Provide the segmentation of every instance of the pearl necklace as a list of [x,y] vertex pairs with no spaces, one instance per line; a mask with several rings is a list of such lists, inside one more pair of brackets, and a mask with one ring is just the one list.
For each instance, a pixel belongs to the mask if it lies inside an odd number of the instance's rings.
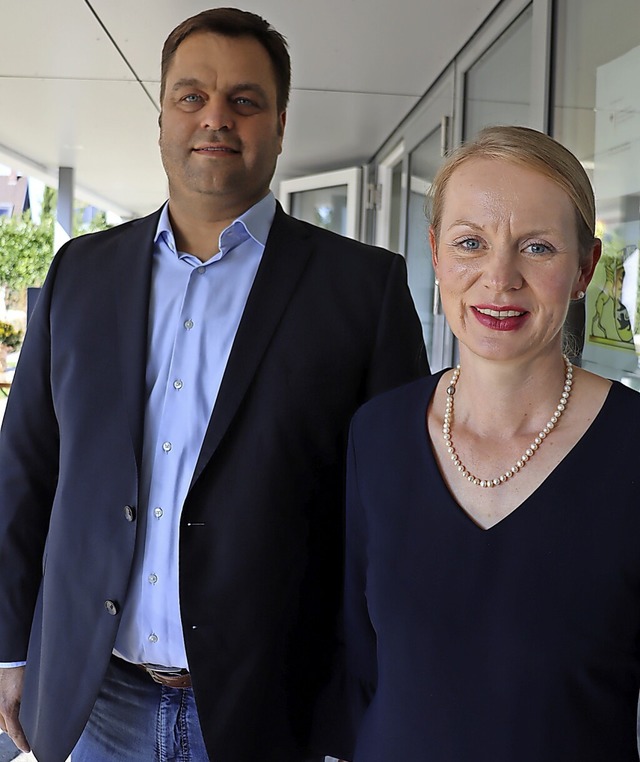
[[567,357],[563,355],[566,369],[562,396],[551,418],[512,467],[496,478],[484,480],[477,477],[468,470],[461,461],[454,447],[451,434],[452,430],[455,391],[460,373],[460,364],[455,368],[449,385],[446,390],[447,396],[442,431],[447,450],[460,475],[472,483],[483,488],[500,486],[505,483],[522,469],[539,448],[543,441],[558,422],[569,401],[573,380],[573,369],[571,363]]

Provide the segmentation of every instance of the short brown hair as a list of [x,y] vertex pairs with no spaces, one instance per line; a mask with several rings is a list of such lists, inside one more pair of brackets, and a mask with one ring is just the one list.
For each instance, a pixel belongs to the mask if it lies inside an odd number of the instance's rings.
[[429,217],[437,239],[440,230],[446,187],[452,174],[461,164],[470,159],[495,159],[512,162],[540,173],[555,183],[566,192],[573,203],[576,211],[577,229],[580,252],[583,257],[591,253],[595,235],[596,211],[593,190],[587,174],[580,162],[571,152],[555,140],[544,133],[529,128],[516,126],[493,126],[482,129],[473,140],[455,149],[447,158],[436,174],[428,195]]
[[160,100],[163,100],[168,70],[178,47],[188,36],[200,32],[207,32],[229,37],[253,37],[266,49],[272,64],[275,78],[277,95],[277,107],[279,112],[286,110],[289,98],[291,75],[291,66],[286,39],[263,18],[253,13],[234,8],[223,7],[206,10],[185,20],[172,31],[164,43],[161,59],[161,81]]

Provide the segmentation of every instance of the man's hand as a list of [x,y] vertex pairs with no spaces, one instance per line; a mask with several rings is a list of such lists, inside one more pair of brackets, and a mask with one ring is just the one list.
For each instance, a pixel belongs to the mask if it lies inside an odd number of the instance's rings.
[[11,738],[16,746],[23,752],[30,752],[30,748],[18,719],[18,715],[22,694],[24,675],[24,667],[11,667],[7,668],[0,668],[0,729],[4,730]]

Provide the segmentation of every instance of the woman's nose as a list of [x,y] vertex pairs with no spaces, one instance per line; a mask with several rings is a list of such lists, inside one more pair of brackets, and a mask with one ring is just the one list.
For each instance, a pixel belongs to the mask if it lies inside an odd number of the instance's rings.
[[485,286],[498,292],[503,292],[521,288],[523,281],[523,277],[520,269],[517,255],[509,251],[493,251],[487,259],[487,263],[485,273]]

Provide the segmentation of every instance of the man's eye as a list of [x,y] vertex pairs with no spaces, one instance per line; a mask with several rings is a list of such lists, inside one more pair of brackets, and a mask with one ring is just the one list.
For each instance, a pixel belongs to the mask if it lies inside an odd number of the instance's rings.
[[201,101],[201,97],[197,95],[193,94],[189,94],[189,95],[184,96],[182,100],[185,102],[190,103],[194,103],[199,102],[200,99]]

